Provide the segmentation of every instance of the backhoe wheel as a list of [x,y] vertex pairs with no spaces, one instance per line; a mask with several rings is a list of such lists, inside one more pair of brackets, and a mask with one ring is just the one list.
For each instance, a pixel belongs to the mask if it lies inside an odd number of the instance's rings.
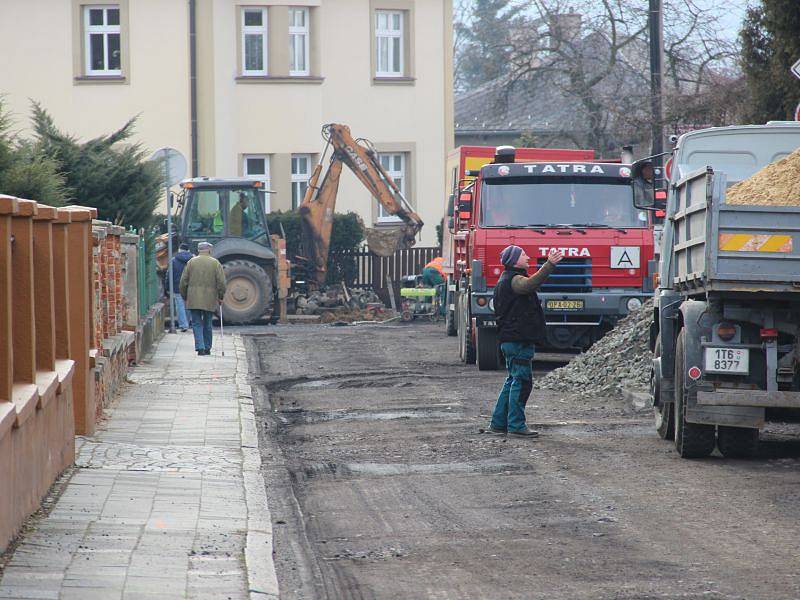
[[472,326],[469,310],[469,302],[466,294],[462,294],[460,298],[458,315],[459,319],[458,328],[460,355],[461,360],[466,364],[474,364],[476,361],[476,355],[472,337],[471,324]]
[[685,347],[685,330],[681,330],[677,338],[675,356],[675,399],[674,422],[675,446],[680,456],[684,458],[701,458],[709,455],[714,451],[716,427],[712,425],[699,424],[687,422],[685,417],[687,402],[696,395],[696,390],[687,390],[685,379],[687,371]]
[[[654,398],[654,413],[656,429],[660,438],[666,440],[673,440],[675,435],[673,414],[674,402],[670,401],[666,401],[665,395],[661,390],[661,384],[655,380],[655,372],[651,370],[651,392]],[[654,353],[654,358],[659,358],[661,355],[661,337],[659,333],[656,339]]]
[[[458,334],[456,315],[455,307],[452,311],[449,306],[456,303],[455,293],[448,290],[445,295],[446,302],[445,309],[445,321],[446,335],[452,337]],[[446,283],[446,285],[450,286]]]
[[234,260],[223,264],[227,283],[227,289],[223,304],[223,316],[226,323],[241,324],[254,322],[265,315],[270,307],[272,296],[272,282],[270,276],[265,269],[253,262],[246,260]]
[[494,328],[484,328],[478,327],[475,332],[476,340],[476,361],[479,370],[497,370],[499,367],[499,355],[497,337],[497,330]]
[[727,458],[751,458],[757,455],[758,451],[759,433],[759,429],[724,426],[718,426],[718,434],[717,445],[722,455]]

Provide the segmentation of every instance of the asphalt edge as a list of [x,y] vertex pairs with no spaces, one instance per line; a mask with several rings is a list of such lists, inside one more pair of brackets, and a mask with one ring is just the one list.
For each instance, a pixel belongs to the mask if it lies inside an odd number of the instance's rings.
[[242,469],[247,510],[247,530],[244,554],[248,583],[249,595],[251,600],[279,599],[279,589],[273,556],[273,542],[272,521],[261,471],[262,465],[255,416],[255,409],[252,390],[249,381],[249,372],[245,346],[241,336],[237,334],[233,336],[233,346],[236,357],[235,382],[239,408],[241,443],[243,458]]

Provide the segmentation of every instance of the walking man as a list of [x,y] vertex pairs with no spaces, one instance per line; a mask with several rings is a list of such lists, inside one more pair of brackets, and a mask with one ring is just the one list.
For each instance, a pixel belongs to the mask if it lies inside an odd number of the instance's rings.
[[534,344],[544,336],[545,318],[536,291],[554,270],[557,263],[562,260],[563,254],[555,249],[551,250],[547,260],[536,273],[528,278],[529,257],[520,246],[510,245],[502,251],[500,257],[504,270],[494,291],[494,307],[497,319],[499,343],[505,359],[508,375],[501,390],[492,415],[489,432],[531,438],[537,437],[539,433],[527,427],[525,419],[525,408],[532,389],[532,362],[535,350]]
[[190,252],[188,243],[181,243],[179,247],[179,252],[172,258],[172,266],[173,286],[176,316],[177,316],[179,329],[183,332],[188,330],[189,324],[185,302],[179,291],[181,277],[186,265],[194,255]]
[[221,263],[210,255],[213,245],[207,242],[199,242],[198,247],[198,256],[192,258],[187,264],[180,279],[180,293],[186,300],[186,304],[190,311],[196,351],[199,356],[209,355],[212,345],[212,319],[215,312],[223,300],[226,288],[225,276]]

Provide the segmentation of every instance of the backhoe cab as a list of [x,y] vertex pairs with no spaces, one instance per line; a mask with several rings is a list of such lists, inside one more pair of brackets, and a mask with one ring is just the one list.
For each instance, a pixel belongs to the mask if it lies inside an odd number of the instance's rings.
[[[174,226],[177,230],[173,239],[173,249],[181,242],[188,243],[193,253],[197,253],[197,243],[204,241],[214,244],[212,255],[223,264],[227,281],[227,291],[223,304],[223,312],[226,323],[249,323],[270,314],[274,305],[274,292],[276,288],[276,259],[269,235],[264,208],[264,191],[262,182],[239,178],[223,179],[202,177],[181,181],[183,192],[178,201],[178,210]],[[165,242],[158,256],[159,270],[167,270],[166,246]]]

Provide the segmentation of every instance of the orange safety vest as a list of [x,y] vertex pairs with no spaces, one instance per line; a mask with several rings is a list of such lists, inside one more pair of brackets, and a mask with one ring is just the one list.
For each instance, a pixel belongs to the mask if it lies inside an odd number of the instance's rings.
[[433,268],[437,270],[444,277],[443,262],[443,257],[437,257],[424,266],[427,268]]

